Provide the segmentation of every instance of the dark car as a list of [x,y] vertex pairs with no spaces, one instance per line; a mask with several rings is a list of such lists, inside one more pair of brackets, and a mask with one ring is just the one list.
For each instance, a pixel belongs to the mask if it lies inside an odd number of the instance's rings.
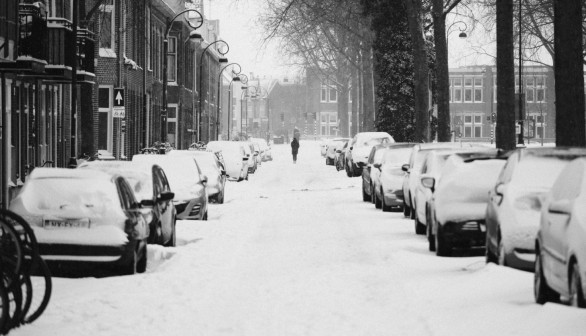
[[528,271],[534,271],[535,255],[535,242],[539,226],[541,207],[541,199],[551,188],[558,175],[571,160],[579,157],[586,156],[586,148],[557,147],[555,148],[524,148],[515,150],[509,157],[498,178],[495,185],[490,189],[488,206],[486,213],[486,254],[487,262],[492,262]]
[[143,164],[127,161],[94,161],[84,163],[78,168],[83,169],[93,169],[112,174],[118,174],[124,176],[132,187],[139,202],[146,208],[152,209],[152,219],[149,224],[150,232],[148,243],[166,246],[176,246],[176,211],[173,202],[174,193],[172,193],[166,174],[161,167],[155,164]]
[[384,150],[387,146],[386,144],[381,144],[371,147],[370,153],[362,170],[361,177],[362,175],[362,200],[366,202],[366,201],[370,201],[374,203],[375,188],[373,179],[378,178],[374,175],[380,175],[380,170],[379,170],[373,166],[376,162],[380,164],[383,156]]

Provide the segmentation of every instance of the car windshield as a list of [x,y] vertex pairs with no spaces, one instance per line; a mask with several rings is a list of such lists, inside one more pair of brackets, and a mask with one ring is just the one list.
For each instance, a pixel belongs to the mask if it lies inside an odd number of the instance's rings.
[[357,147],[371,147],[376,145],[381,144],[385,142],[388,142],[388,138],[384,137],[379,137],[377,138],[373,138],[362,140],[364,141],[357,142]]
[[200,168],[205,175],[214,174],[218,174],[219,172],[219,168],[217,163],[214,157],[210,155],[195,155],[196,162],[197,162]]
[[395,149],[389,148],[384,153],[384,158],[383,158],[385,165],[396,166],[401,166],[404,164],[408,163],[412,150],[412,148],[399,148]]
[[118,174],[125,177],[138,199],[151,199],[153,196],[152,176],[150,172],[151,167],[147,165],[144,166],[136,164],[126,165],[127,161],[123,164],[119,164],[119,161],[99,162],[93,161],[80,166],[80,170],[87,168],[99,170],[111,174]]
[[530,156],[520,161],[518,166],[516,168],[512,178],[512,183],[522,186],[529,186],[534,187],[537,189],[547,189],[551,188],[559,174],[563,169],[574,157],[553,157],[549,156],[545,157],[535,156]]
[[117,190],[113,183],[104,183],[103,179],[75,178],[50,178],[48,177],[35,179],[28,181],[26,189],[23,192],[23,197],[27,205],[42,212],[45,211],[94,213],[98,214],[121,207]]
[[384,148],[382,148],[377,150],[376,150],[373,161],[375,163],[380,163],[382,161],[384,154],[385,151]]

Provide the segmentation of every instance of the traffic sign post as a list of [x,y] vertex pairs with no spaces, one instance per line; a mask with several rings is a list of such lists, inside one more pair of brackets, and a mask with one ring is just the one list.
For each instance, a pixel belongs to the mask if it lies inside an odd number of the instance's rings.
[[124,92],[124,88],[114,88],[114,95],[113,114],[113,118],[125,118],[125,111],[124,96],[125,98]]

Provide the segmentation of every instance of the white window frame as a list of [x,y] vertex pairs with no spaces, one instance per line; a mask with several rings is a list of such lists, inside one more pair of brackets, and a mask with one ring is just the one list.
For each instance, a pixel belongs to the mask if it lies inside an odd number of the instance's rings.
[[[484,88],[484,82],[483,78],[475,77],[473,80],[474,87],[473,94],[473,99],[475,103],[482,103],[484,100],[483,90]],[[476,92],[480,92],[480,100],[476,100]],[[480,80],[480,86],[477,85],[477,80]]]
[[[328,101],[331,102],[337,102],[338,98],[338,93],[335,87],[333,86],[329,86],[328,91]],[[332,96],[335,96],[333,99]],[[334,93],[333,95],[331,94]]]
[[116,23],[116,0],[112,0],[112,4],[104,4],[100,5],[99,12],[111,12],[111,20],[110,24],[111,38],[110,42],[111,48],[102,48],[100,45],[100,40],[101,36],[99,34],[98,37],[99,53],[100,57],[106,57],[113,58],[117,57],[115,50]]
[[167,110],[167,114],[169,117],[169,110],[171,109],[175,109],[176,113],[175,114],[175,118],[173,118],[167,117],[167,124],[166,126],[168,131],[168,124],[172,122],[176,123],[175,124],[175,142],[174,144],[169,143],[173,146],[174,145],[175,148],[179,148],[177,142],[178,144],[178,120],[179,108],[178,104],[168,104]]
[[[537,84],[537,80],[535,80],[535,102],[538,103],[542,103],[546,102],[546,96],[547,78],[544,76],[538,76],[539,79],[540,77],[543,81],[542,84],[539,85]],[[538,92],[541,91],[543,92],[542,99],[543,100],[539,100],[538,98],[539,96]]]
[[106,150],[113,153],[113,142],[114,138],[113,127],[113,93],[114,85],[99,85],[99,89],[109,89],[109,107],[105,108],[99,107],[98,110],[99,113],[108,113],[107,121],[107,146]]
[[[455,102],[459,103],[463,101],[463,98],[462,93],[463,95],[462,86],[462,78],[460,77],[456,77],[458,78],[453,78],[454,82],[453,83],[453,91],[454,89],[453,98],[453,102]],[[459,99],[457,99],[457,95],[456,92],[459,92]],[[459,83],[459,85],[455,82],[458,81]]]
[[[472,77],[464,77],[463,82],[464,86],[463,95],[463,99],[464,103],[472,103],[474,100],[473,92],[474,94],[473,86],[474,78]],[[470,100],[466,99],[467,92],[471,93],[470,94]],[[467,85],[467,80],[470,80],[470,85]]]
[[[167,59],[167,69],[168,85],[177,85],[177,77],[178,71],[177,66],[178,54],[177,37],[173,36],[169,36],[167,45],[168,49],[166,55]],[[169,65],[173,64],[174,73]],[[170,51],[172,46],[174,46],[174,51]],[[173,43],[170,41],[174,41]],[[171,62],[170,57],[172,60]]]
[[327,85],[326,85],[322,82],[320,89],[320,102],[325,103],[328,101],[328,90]]

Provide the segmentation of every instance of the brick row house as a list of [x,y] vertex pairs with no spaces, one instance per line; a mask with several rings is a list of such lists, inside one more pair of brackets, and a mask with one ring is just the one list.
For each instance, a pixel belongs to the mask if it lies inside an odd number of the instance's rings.
[[[216,89],[219,52],[210,47],[204,58],[200,55],[208,42],[218,39],[220,22],[204,20],[203,25],[197,30],[204,38],[203,42],[190,39],[190,34],[193,30],[183,18],[170,22],[176,15],[187,8],[194,8],[204,14],[203,2],[195,0],[1,0],[0,5],[0,124],[1,128],[0,203],[4,208],[16,194],[33,168],[45,165],[67,167],[70,159],[99,152],[110,153],[117,159],[131,159],[132,155],[157,141],[170,143],[173,147],[185,149],[197,139],[196,124],[199,101],[198,92],[204,92],[202,122],[209,122],[208,111],[217,104]],[[163,74],[164,56],[168,62],[167,118],[162,118]],[[169,30],[167,53],[162,49],[167,26]],[[202,72],[205,78],[199,78],[199,59],[204,61]],[[118,113],[114,107],[123,101],[123,113]],[[124,96],[115,96],[116,88],[123,88]],[[210,136],[201,134],[203,140]]]

